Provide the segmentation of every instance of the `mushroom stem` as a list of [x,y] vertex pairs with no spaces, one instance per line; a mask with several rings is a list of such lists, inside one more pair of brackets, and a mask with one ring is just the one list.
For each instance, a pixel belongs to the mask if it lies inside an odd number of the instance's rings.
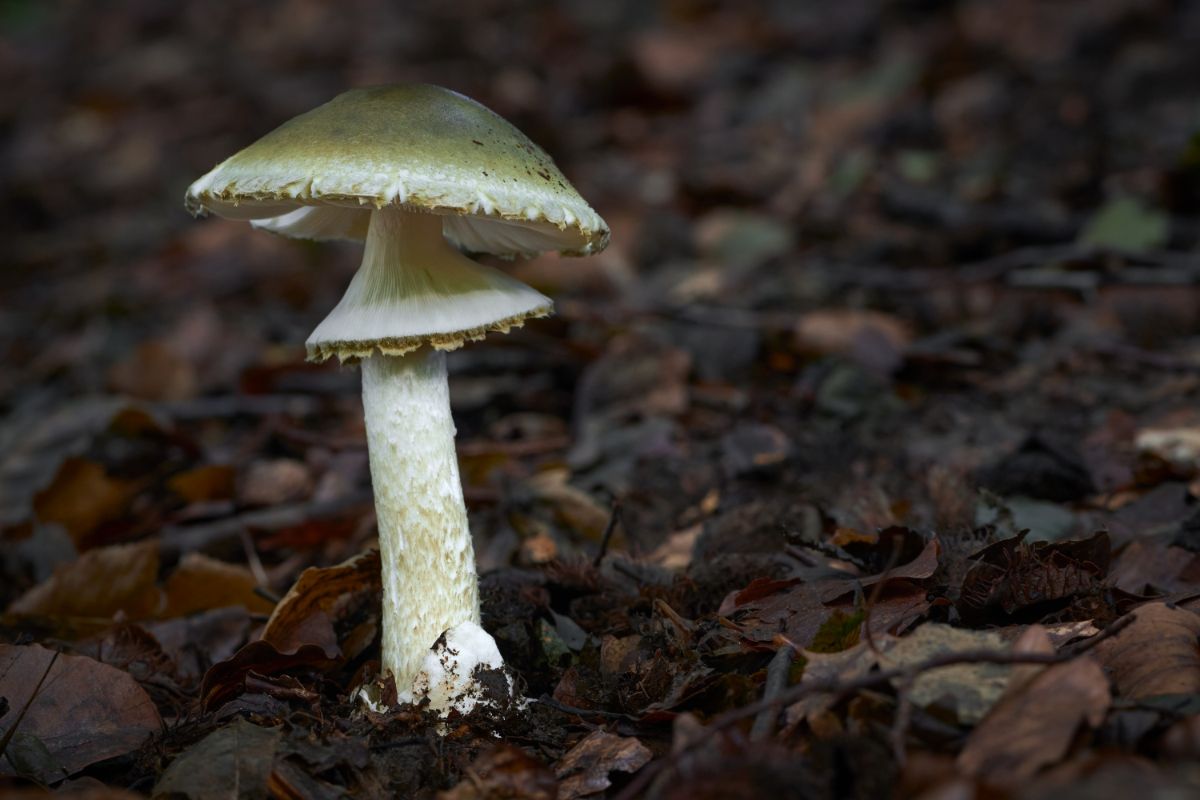
[[443,632],[463,622],[479,622],[479,604],[473,547],[464,503],[454,442],[455,428],[450,412],[445,353],[427,347],[403,357],[375,355],[362,361],[363,402],[381,551],[383,586],[383,672],[392,674],[401,693],[408,690],[428,651]]

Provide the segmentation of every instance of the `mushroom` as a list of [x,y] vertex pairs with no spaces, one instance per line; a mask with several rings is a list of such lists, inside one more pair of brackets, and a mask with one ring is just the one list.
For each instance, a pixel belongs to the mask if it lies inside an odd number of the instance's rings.
[[[555,249],[567,255],[586,255],[604,249],[610,233],[604,221],[574,190],[547,154],[498,114],[459,93],[431,85],[393,85],[352,90],[286,123],[215,167],[187,189],[186,206],[195,214],[210,212],[293,238],[366,240],[363,260],[343,298],[306,341],[309,359],[361,363],[365,421],[383,567],[382,669],[402,692],[413,684],[435,642],[448,630],[479,625],[480,613],[473,547],[461,488],[447,385],[446,351],[551,312],[551,300],[501,271],[475,262],[454,247],[511,257]],[[459,641],[478,642],[481,631],[465,631]]]

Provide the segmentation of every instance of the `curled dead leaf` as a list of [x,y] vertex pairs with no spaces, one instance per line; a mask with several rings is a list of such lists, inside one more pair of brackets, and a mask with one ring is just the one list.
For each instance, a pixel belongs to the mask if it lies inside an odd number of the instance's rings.
[[1026,681],[1010,688],[971,734],[958,758],[958,767],[969,775],[982,778],[996,785],[1017,785],[1065,757],[1081,726],[1098,727],[1104,719],[1111,701],[1108,681],[1096,660],[1089,655],[1063,663],[1053,664],[1039,671]]
[[379,551],[370,550],[333,567],[306,569],[276,607],[265,627],[262,637],[281,652],[291,652],[306,645],[314,645],[321,648],[328,658],[355,657],[372,641],[377,626],[379,599],[382,591]]
[[463,780],[453,788],[438,794],[438,800],[489,800],[493,798],[523,798],[527,800],[555,800],[557,786],[553,773],[544,765],[523,751],[510,745],[500,744],[486,751],[471,764],[470,777]]
[[652,752],[636,738],[619,736],[597,729],[582,740],[563,756],[555,766],[555,775],[560,781],[558,796],[559,800],[572,800],[601,792],[611,786],[609,773],[615,771],[634,773],[652,759]]

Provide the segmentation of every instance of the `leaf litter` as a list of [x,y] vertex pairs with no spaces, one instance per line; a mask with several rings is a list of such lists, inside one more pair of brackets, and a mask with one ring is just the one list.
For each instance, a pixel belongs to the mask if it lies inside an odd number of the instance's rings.
[[[0,281],[0,608],[0,790],[210,797],[1004,797],[1196,795],[1200,732],[1197,367],[1200,176],[1193,97],[1197,16],[1187,3],[961,3],[950,9],[859,0],[818,15],[777,5],[619,3],[610,11],[514,2],[501,21],[489,4],[468,2],[455,13],[369,2],[347,7],[290,1],[249,14],[239,3],[165,14],[149,0],[124,0],[103,12],[12,2],[0,29],[11,90],[0,103],[9,267]],[[364,710],[354,692],[378,677],[380,577],[357,373],[304,363],[303,337],[335,302],[358,261],[354,248],[294,242],[181,212],[176,191],[226,152],[355,83],[418,79],[453,86],[495,108],[543,144],[615,230],[611,249],[575,265],[547,256],[506,266],[554,295],[558,316],[454,354],[452,381],[462,474],[482,576],[483,618],[530,703],[519,713],[434,720],[422,707]]]

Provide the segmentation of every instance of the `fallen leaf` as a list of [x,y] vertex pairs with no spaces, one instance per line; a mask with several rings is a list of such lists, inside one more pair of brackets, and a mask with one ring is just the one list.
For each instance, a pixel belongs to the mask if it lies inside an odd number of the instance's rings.
[[213,710],[246,691],[248,681],[300,669],[323,670],[337,663],[336,659],[329,657],[322,648],[314,645],[305,645],[291,652],[281,652],[268,642],[258,640],[246,644],[231,657],[212,666],[205,674],[201,685],[200,698],[205,709]]
[[[1103,721],[1110,704],[1109,684],[1099,664],[1088,655],[1040,669],[1028,668],[1034,675],[1023,681],[1015,681],[968,738],[957,763],[965,773],[999,785],[1020,785],[1043,768],[1059,761],[1066,755],[1081,726],[1098,727]],[[1041,652],[1053,651],[1048,637],[1042,631],[1040,643],[1027,638],[1023,644],[1026,649]]]
[[230,606],[241,606],[253,613],[270,613],[274,607],[273,603],[256,593],[257,581],[248,568],[214,559],[201,553],[187,553],[164,585],[165,606],[160,615],[169,618]]
[[234,491],[235,470],[229,465],[205,465],[174,474],[167,482],[167,487],[189,503],[208,502],[233,498]]
[[59,567],[49,579],[31,589],[12,603],[7,612],[11,614],[108,620],[120,612],[132,619],[142,619],[153,615],[158,611],[162,596],[156,584],[159,561],[157,540],[90,549],[74,561]]
[[109,383],[117,392],[141,399],[159,401],[175,401],[187,399],[197,393],[198,381],[195,366],[166,344],[150,341],[141,344],[129,355],[110,370]]
[[721,461],[727,476],[736,477],[752,474],[761,474],[781,465],[791,456],[793,447],[791,440],[784,432],[775,426],[753,423],[741,423],[721,439]]
[[237,492],[239,502],[246,506],[272,506],[305,500],[312,494],[314,483],[310,469],[304,462],[293,459],[275,459],[255,462],[250,466],[241,480]]
[[557,784],[553,773],[540,762],[523,751],[511,745],[499,744],[480,755],[471,765],[469,775],[453,788],[438,794],[438,800],[492,800],[496,798],[521,798],[525,800],[556,800]]
[[1099,532],[1085,540],[1027,543],[1023,534],[991,544],[971,557],[975,563],[964,576],[958,603],[959,612],[968,620],[981,620],[997,614],[1010,616],[1029,608],[1067,601],[1075,596],[1091,593],[1101,587],[1108,570],[1110,558],[1110,544],[1107,532]]
[[63,462],[51,484],[35,496],[33,505],[38,518],[44,522],[61,524],[78,546],[85,541],[88,535],[100,525],[123,516],[140,485],[138,481],[116,478],[108,475],[103,465],[80,457],[70,457]]
[[[379,599],[382,592],[379,551],[371,550],[334,567],[306,569],[276,607],[265,627],[262,638],[281,652],[291,652],[307,644],[322,648],[328,658],[346,657],[354,658],[373,640],[379,614]],[[359,630],[361,635],[356,637],[350,635]]]
[[612,785],[608,773],[615,771],[635,773],[653,757],[651,751],[636,738],[619,736],[597,729],[583,739],[562,757],[555,766],[555,776],[559,779],[558,800],[571,800],[604,791]]
[[1193,425],[1177,425],[1173,427],[1156,427],[1144,429],[1137,433],[1135,441],[1136,448],[1140,455],[1155,457],[1185,473],[1195,473],[1200,467],[1200,427]]
[[1200,617],[1193,612],[1159,603],[1148,603],[1131,612],[1134,622],[1095,648],[1096,657],[1112,677],[1118,695],[1127,699],[1138,699],[1159,695],[1200,693]]
[[[969,663],[942,667],[924,672],[915,679],[908,691],[911,701],[921,708],[944,699],[951,701],[961,723],[976,724],[1000,698],[1008,684],[1011,668],[1006,665]],[[911,666],[932,658],[955,653],[982,650],[1000,652],[1006,649],[1005,641],[996,633],[961,629],[938,623],[927,622],[902,638],[892,640],[878,658],[879,665],[886,669]]]
[[602,506],[589,494],[569,484],[570,471],[565,469],[548,469],[540,472],[530,478],[526,485],[535,498],[550,505],[563,524],[592,541],[600,541],[611,515],[611,510]]
[[1080,244],[1099,247],[1108,247],[1135,253],[1154,249],[1165,245],[1169,234],[1169,219],[1163,212],[1149,207],[1136,197],[1122,196],[1109,201],[1088,221],[1079,237]]
[[[84,656],[61,655],[36,645],[24,646],[0,644],[0,696],[8,699],[8,711],[0,717],[0,730],[8,730],[28,702],[28,708],[16,732],[37,740],[54,762],[68,774],[73,774],[94,763],[134,751],[161,730],[162,722],[152,700],[129,674]],[[16,775],[9,760],[0,758],[0,775]]]
[[281,737],[280,729],[259,727],[240,717],[233,722],[215,731],[176,757],[162,774],[152,793],[155,798],[183,796],[195,800],[225,800],[235,798],[250,800],[268,797],[267,788],[273,768],[276,749]]
[[246,640],[253,626],[246,609],[239,607],[226,607],[186,617],[143,623],[143,627],[158,641],[162,649],[175,663],[177,674],[188,680],[199,680],[211,666],[232,656]]
[[[907,563],[873,576],[861,579],[856,583],[864,590],[882,582],[902,581],[906,580],[917,581],[929,578],[938,570],[941,548],[940,542],[935,538],[927,543],[915,559]],[[841,581],[842,586],[833,586],[822,595],[827,603],[857,590],[852,586],[846,586],[849,581]]]
[[[803,650],[800,655],[803,659],[803,671],[800,684],[821,682],[834,679],[851,681],[863,676],[877,666],[877,655],[865,641],[843,651],[832,653],[817,653]],[[830,708],[838,699],[830,693],[813,693],[787,707],[786,718],[789,725],[808,720]],[[885,648],[894,637],[882,635],[874,639],[877,648]]]
[[93,397],[86,399],[60,403],[48,411],[41,408],[32,413],[12,410],[0,425],[0,522],[10,524],[27,517],[38,494],[51,484],[68,459],[85,451],[92,438],[105,429],[114,417],[127,403],[124,399],[108,397]]
[[912,340],[912,332],[909,324],[894,316],[877,310],[861,309],[824,309],[807,312],[794,327],[797,347],[802,351],[820,354],[832,354],[847,357],[878,373],[890,373],[902,363],[904,354]]

